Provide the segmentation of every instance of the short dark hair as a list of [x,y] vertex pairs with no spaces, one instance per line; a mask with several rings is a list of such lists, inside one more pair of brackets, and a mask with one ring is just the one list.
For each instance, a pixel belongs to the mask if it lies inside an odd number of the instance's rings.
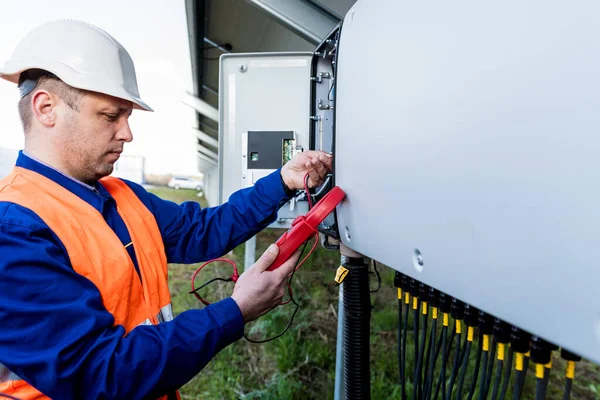
[[52,93],[60,98],[72,109],[78,111],[84,91],[68,85],[54,75],[46,72],[42,71],[35,74],[29,74],[25,73],[20,76],[20,84],[27,79],[31,79],[35,75],[36,82],[34,88],[26,95],[21,98],[18,104],[18,110],[22,125],[25,132],[29,131],[31,127],[33,115],[32,109],[30,104],[32,95],[36,90],[43,89]]

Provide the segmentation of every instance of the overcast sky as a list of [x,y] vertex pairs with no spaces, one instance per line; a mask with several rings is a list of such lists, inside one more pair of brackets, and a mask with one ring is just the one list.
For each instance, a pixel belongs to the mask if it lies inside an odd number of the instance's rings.
[[[196,140],[192,129],[195,120],[193,110],[179,101],[180,94],[192,88],[192,80],[184,0],[104,0],[95,2],[75,0],[56,0],[49,2],[38,0],[11,1],[3,0],[0,13],[0,66],[9,59],[21,38],[38,25],[48,21],[60,19],[78,19],[97,25],[115,37],[127,50],[133,58],[137,72],[140,95],[156,112],[150,113],[136,110],[130,119],[134,137],[133,142],[125,146],[125,154],[145,156],[147,173],[163,173],[192,174],[196,172]],[[18,149],[23,148],[23,135],[16,108],[18,93],[16,86],[0,79],[0,147]]]

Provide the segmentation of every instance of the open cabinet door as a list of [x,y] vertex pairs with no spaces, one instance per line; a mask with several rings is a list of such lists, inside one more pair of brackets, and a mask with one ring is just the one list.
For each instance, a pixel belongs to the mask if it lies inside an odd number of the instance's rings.
[[[310,149],[311,142],[309,131],[310,116],[311,64],[313,53],[308,52],[296,53],[279,53],[229,54],[223,55],[220,60],[220,73],[219,170],[220,179],[219,192],[219,204],[226,202],[232,193],[242,188],[250,187],[259,179],[278,169],[298,152]],[[293,220],[296,216],[305,214],[308,210],[307,202],[293,200],[280,209],[278,219],[270,226],[276,228],[289,228]]]

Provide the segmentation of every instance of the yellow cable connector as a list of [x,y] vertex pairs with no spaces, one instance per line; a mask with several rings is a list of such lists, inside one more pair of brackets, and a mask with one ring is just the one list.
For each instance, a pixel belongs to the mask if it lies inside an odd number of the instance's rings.
[[410,304],[410,295],[407,291],[405,294],[405,304]]
[[483,337],[483,343],[482,347],[483,351],[484,351],[488,352],[490,347],[490,335],[486,334],[484,334]]
[[402,290],[401,288],[397,288],[398,295],[398,299],[401,300],[402,298]]
[[347,275],[349,271],[349,270],[342,266],[339,266],[337,270],[336,275],[334,279],[337,284],[341,284]]
[[574,379],[575,375],[575,361],[567,361],[566,376],[566,378],[573,379]]
[[461,321],[460,319],[456,319],[455,322],[456,334],[461,334],[462,332],[462,326]]
[[437,307],[433,307],[432,310],[432,318],[434,319],[438,319],[438,309]]
[[423,315],[427,315],[428,311],[428,303],[425,301],[423,301],[422,304],[422,313]]
[[417,297],[413,297],[413,310],[418,310],[418,299]]
[[472,342],[474,337],[474,328],[470,326],[468,327],[467,336],[467,340],[470,342]]
[[504,361],[505,348],[505,344],[503,343],[498,343],[497,348],[497,359],[501,361]]
[[516,352],[515,369],[518,371],[523,371],[524,367],[524,358],[525,354],[524,353]]
[[545,372],[545,368],[543,364],[536,364],[536,378],[541,379],[545,378],[544,377]]
[[449,326],[449,317],[448,313],[443,313],[443,326]]

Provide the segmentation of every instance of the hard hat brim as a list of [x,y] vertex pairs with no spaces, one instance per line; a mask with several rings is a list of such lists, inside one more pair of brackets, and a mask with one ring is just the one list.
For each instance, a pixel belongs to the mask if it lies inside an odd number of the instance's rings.
[[[18,62],[11,60],[6,63],[4,68],[0,68],[0,78],[16,84],[18,84],[20,75],[24,71],[32,69],[40,69],[45,70],[55,75],[66,84],[75,88],[104,94],[132,102],[135,109],[153,112],[154,110],[138,96],[128,92],[122,88],[116,87],[107,82],[103,84],[100,82],[92,86],[89,85],[90,80],[83,77],[78,72],[59,62],[52,60],[48,60],[44,63],[40,63],[38,59],[36,63]],[[66,80],[66,76],[72,77]],[[82,83],[87,81],[87,84]]]

